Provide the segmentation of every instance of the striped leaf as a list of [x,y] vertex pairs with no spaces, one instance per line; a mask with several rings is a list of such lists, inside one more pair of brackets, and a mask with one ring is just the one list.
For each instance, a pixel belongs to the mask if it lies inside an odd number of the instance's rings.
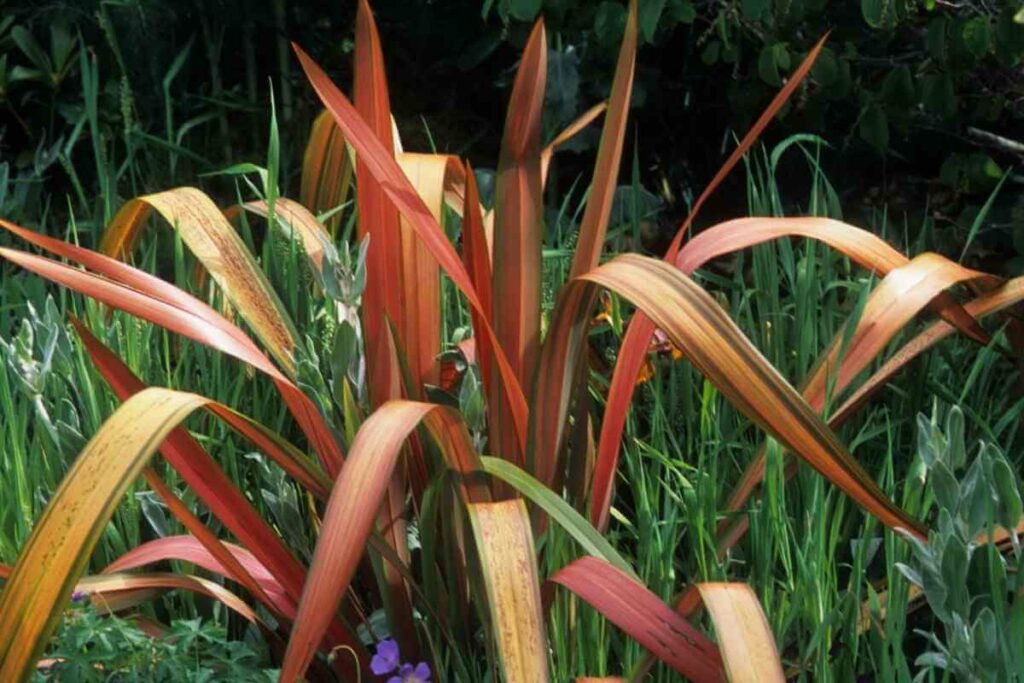
[[509,683],[543,683],[549,680],[547,661],[547,649],[534,544],[529,515],[521,499],[492,503],[472,503],[468,507],[487,596],[491,625],[505,681]]
[[[859,505],[891,527],[902,527],[921,537],[925,536],[922,527],[891,502],[822,420],[779,373],[770,365],[711,297],[682,272],[665,262],[634,255],[623,255],[592,271],[570,286],[585,286],[583,280],[598,284],[628,299],[648,316],[683,352],[699,371],[706,376],[733,405],[853,498]],[[557,313],[552,326],[567,327],[586,317],[587,311],[563,311]]]
[[[28,540],[0,597],[0,680],[19,680],[28,677],[59,621],[61,610],[82,574],[94,547],[125,492],[172,430],[197,408],[214,406],[212,401],[197,395],[151,387],[129,398],[100,429],[86,446],[54,494]],[[358,648],[358,640],[351,639],[345,644]]]
[[253,256],[232,226],[209,197],[196,188],[183,187],[133,199],[121,208],[105,231],[100,248],[103,255],[125,257],[127,249],[154,209],[179,233],[184,243],[212,276],[233,306],[253,330],[281,366],[289,373],[294,373],[294,355],[298,334],[282,303]]
[[[599,530],[606,529],[621,438],[637,377],[645,361],[648,347],[655,328],[642,312],[631,319],[621,345],[607,396],[605,415],[599,439],[591,506],[591,519]],[[741,140],[738,145],[699,196],[689,214],[680,227],[665,255],[665,261],[674,262],[683,240],[703,205],[744,156],[778,112],[786,103],[810,71],[827,38],[827,33],[812,49]]]
[[[539,351],[542,272],[541,255],[544,232],[540,162],[542,117],[547,71],[547,45],[543,21],[539,20],[532,30],[519,65],[510,97],[497,169],[493,247],[492,309],[490,315],[500,347],[505,351],[520,385],[527,389],[532,383]],[[491,392],[490,449],[498,456],[523,464],[523,444],[518,438],[506,404],[496,397],[502,386],[494,385]]]
[[446,407],[419,402],[396,400],[384,404],[368,417],[357,434],[344,467],[336,480],[325,510],[320,534],[282,666],[281,680],[295,680],[302,676],[310,664],[364,553],[365,547],[405,441],[421,423],[425,424],[448,459],[450,466],[464,475],[461,491],[469,500],[486,500],[486,493],[472,477],[475,456],[470,438],[456,413]]
[[523,391],[508,358],[496,342],[496,335],[488,319],[490,312],[484,310],[480,297],[458,255],[446,236],[395,160],[382,145],[352,105],[321,69],[300,47],[292,45],[311,84],[370,172],[412,227],[423,244],[436,259],[441,269],[465,296],[469,306],[477,312],[483,325],[482,331],[494,342],[494,355],[499,377],[512,414],[512,420],[521,443],[525,443],[529,413]]
[[53,281],[106,304],[125,311],[204,344],[245,362],[269,376],[282,395],[283,399],[316,450],[329,474],[334,474],[343,459],[343,453],[313,402],[278,369],[242,331],[203,302],[168,283],[109,257],[34,232],[0,219],[0,226],[34,244],[93,270],[96,274],[74,269],[51,260],[9,249],[0,249],[0,256]]
[[[327,111],[322,111],[313,122],[304,152],[299,199],[302,205],[315,214],[319,214],[335,209],[347,200],[353,177],[353,159],[345,142],[343,134]],[[326,223],[332,235],[337,232],[341,219],[341,214],[336,214],[327,219]]]
[[549,580],[570,590],[677,672],[696,682],[721,681],[724,677],[722,657],[715,645],[703,634],[635,579],[608,563],[595,557],[586,557],[576,560],[559,571]]
[[[790,237],[805,237],[820,241],[839,251],[864,268],[883,276],[909,263],[909,259],[880,238],[865,230],[831,219],[812,217],[797,218],[745,218],[728,221],[709,228],[695,237],[678,252],[674,263],[689,275],[714,258],[775,239]],[[591,502],[591,518],[599,529],[604,528],[607,522],[622,433],[636,378],[644,363],[647,345],[656,328],[642,316],[636,316],[631,322],[621,346],[608,395],[605,419],[602,424]],[[977,323],[952,297],[940,290],[931,306],[940,314],[977,338],[982,339],[986,336]],[[986,285],[998,284],[989,275],[981,278]]]

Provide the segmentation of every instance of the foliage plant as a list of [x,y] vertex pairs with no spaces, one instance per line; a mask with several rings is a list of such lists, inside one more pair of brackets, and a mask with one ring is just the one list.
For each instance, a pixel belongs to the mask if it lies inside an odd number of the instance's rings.
[[[455,156],[404,152],[392,120],[382,50],[370,7],[361,1],[357,15],[353,103],[297,45],[298,60],[326,109],[310,131],[299,202],[279,194],[279,141],[272,125],[266,167],[244,164],[225,169],[259,197],[222,211],[199,189],[185,187],[137,197],[117,209],[96,252],[0,220],[6,231],[80,267],[16,249],[0,248],[3,258],[105,305],[87,306],[72,320],[78,343],[122,404],[82,448],[32,530],[0,594],[0,679],[29,678],[74,593],[122,613],[170,589],[209,598],[232,612],[280,654],[282,680],[368,677],[381,655],[402,653],[397,676],[544,682],[555,669],[576,676],[619,670],[613,652],[593,671],[566,664],[552,623],[584,640],[595,623],[578,609],[584,602],[648,652],[629,673],[641,677],[655,660],[693,681],[785,677],[772,629],[753,590],[745,583],[694,581],[669,602],[640,581],[638,569],[606,536],[629,403],[651,350],[671,344],[745,420],[769,436],[724,504],[727,514],[709,519],[715,554],[725,555],[759,518],[747,503],[764,481],[768,495],[797,472],[796,457],[875,519],[923,544],[929,536],[924,522],[891,499],[834,431],[897,371],[941,339],[958,332],[984,344],[993,341],[978,319],[1004,310],[1024,295],[1024,281],[1004,281],[931,253],[908,258],[877,236],[834,219],[740,217],[689,236],[692,218],[805,78],[824,43],[818,44],[754,125],[694,207],[663,260],[628,253],[604,259],[630,104],[639,31],[638,3],[629,6],[610,99],[542,146],[547,51],[544,21],[535,24],[516,73],[496,177],[493,208],[484,209],[471,165]],[[693,275],[717,257],[794,236],[821,241],[880,278],[795,389]],[[161,361],[171,369],[187,354],[202,354],[203,373],[257,373],[275,418],[259,422],[220,400],[176,389],[147,386],[102,339],[112,308],[136,316],[198,344],[165,348]],[[551,157],[559,145],[603,112],[604,121],[593,174],[563,280],[552,287],[544,271],[543,188]],[[129,546],[97,573],[87,574],[88,562],[129,487],[140,476],[187,532]],[[142,228],[158,217],[175,230],[175,250],[191,252],[202,268],[188,276],[214,288],[213,305],[131,264]],[[249,491],[227,475],[232,460],[210,456],[218,443],[184,427],[225,424],[258,449],[252,456],[281,482],[270,491]],[[593,371],[594,317],[603,289],[611,293],[608,318],[624,335],[607,385]],[[841,397],[915,315],[926,308],[941,318],[896,352],[843,402]],[[447,308],[455,309],[472,333],[445,357]],[[151,571],[163,562],[199,567],[237,585],[237,590],[189,571]],[[262,262],[254,254],[249,216],[267,219]],[[321,300],[317,320],[298,319],[299,301]],[[17,354],[31,368],[36,341],[26,331]],[[158,451],[169,466],[164,476],[150,462]],[[338,246],[338,236],[352,236],[356,255]],[[595,386],[603,392],[603,413],[590,403]],[[354,194],[355,215],[337,211]]]
[[199,620],[174,620],[169,628],[146,632],[138,623],[111,615],[75,595],[72,609],[68,611],[55,637],[56,645],[33,679],[40,681],[53,680],[70,682],[129,681],[274,681],[274,672],[261,666],[265,657],[249,643],[228,639],[224,628]]
[[913,541],[914,562],[898,566],[943,625],[943,632],[918,631],[928,642],[928,650],[914,662],[921,667],[917,680],[925,680],[930,670],[947,671],[960,681],[1015,680],[1024,670],[1024,645],[1018,635],[1024,625],[1024,604],[1020,597],[1021,546],[1017,524],[1023,512],[1018,478],[999,448],[981,441],[971,458],[965,443],[963,413],[955,407],[947,414],[944,430],[924,415],[920,416],[917,471],[922,479],[927,477],[932,505],[937,509],[938,527],[930,533],[928,542]]

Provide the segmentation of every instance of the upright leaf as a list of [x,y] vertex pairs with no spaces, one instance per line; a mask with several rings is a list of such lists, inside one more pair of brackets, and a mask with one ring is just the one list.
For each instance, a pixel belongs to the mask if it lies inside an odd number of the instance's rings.
[[[492,305],[490,316],[500,345],[507,355],[514,373],[522,387],[527,388],[532,384],[539,349],[542,273],[541,254],[544,233],[540,158],[542,119],[547,67],[547,46],[543,20],[538,20],[527,42],[512,89],[503,135],[496,180]],[[521,464],[523,460],[522,444],[518,440],[511,417],[495,394],[501,388],[495,385],[491,396],[490,449],[502,457]]]
[[[304,154],[299,199],[302,205],[314,213],[318,214],[334,209],[346,201],[351,185],[354,165],[343,135],[328,111],[322,111],[312,125]],[[336,232],[341,219],[341,214],[335,214],[326,220],[332,234]]]
[[487,594],[491,624],[505,680],[511,683],[544,683],[549,680],[547,662],[548,657],[534,545],[529,516],[522,500],[508,500],[503,502],[470,504],[468,510]]
[[[484,332],[496,343],[496,335],[488,318],[490,311],[485,312],[480,298],[457,254],[444,233],[393,158],[383,147],[352,105],[308,55],[297,46],[292,44],[305,72],[317,93],[377,181],[395,204],[443,270],[465,296],[470,307],[480,314]],[[529,412],[523,392],[513,368],[501,347],[495,344],[493,351],[500,380],[511,410],[513,422],[521,443],[525,444]]]
[[453,411],[442,406],[410,401],[399,400],[386,403],[368,417],[357,434],[345,465],[335,483],[323,517],[323,524],[282,666],[281,681],[297,680],[307,669],[356,570],[405,441],[421,422],[425,422],[454,469],[463,472],[467,479],[461,492],[471,500],[484,500],[483,493],[471,483],[474,455],[468,434]]
[[[571,267],[571,277],[580,276],[597,265],[603,248],[619,170],[634,74],[637,44],[637,0],[632,0],[628,12],[589,196],[580,227],[579,240]],[[574,329],[563,337],[549,334],[545,341],[543,353],[547,359],[544,376],[538,378],[534,391],[534,403],[537,407],[532,416],[530,459],[533,471],[539,479],[550,486],[555,480],[565,435],[565,427],[575,387],[585,386],[585,380],[565,382],[564,378],[575,375],[572,371],[584,349],[586,329]],[[594,301],[572,302],[565,304],[570,308],[592,308]],[[581,295],[586,290],[575,289],[560,296]]]

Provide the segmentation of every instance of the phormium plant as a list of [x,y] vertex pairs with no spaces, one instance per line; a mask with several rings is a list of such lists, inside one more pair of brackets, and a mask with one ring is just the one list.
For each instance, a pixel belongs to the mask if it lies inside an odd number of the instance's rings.
[[[483,212],[472,168],[457,157],[403,153],[392,124],[381,48],[368,4],[360,2],[356,31],[354,105],[298,47],[298,58],[327,111],[315,124],[304,166],[302,204],[278,196],[272,156],[260,201],[222,213],[202,191],[186,187],[141,197],[120,208],[98,253],[1,221],[6,230],[82,268],[18,250],[0,249],[2,257],[111,307],[138,316],[244,363],[270,380],[308,443],[299,445],[222,403],[183,391],[146,387],[90,330],[88,321],[73,321],[82,344],[123,404],[86,445],[36,525],[0,595],[0,679],[29,677],[74,590],[99,597],[111,612],[136,603],[155,589],[184,589],[210,596],[257,626],[283,653],[281,679],[367,676],[377,668],[400,677],[442,676],[435,644],[422,642],[418,620],[431,620],[451,645],[474,618],[490,629],[487,650],[508,681],[548,681],[550,656],[541,580],[575,593],[671,668],[693,680],[784,678],[772,635],[753,592],[745,584],[705,583],[689,586],[673,609],[640,583],[628,561],[604,537],[623,426],[635,382],[657,328],[754,424],[809,464],[879,520],[923,542],[929,531],[887,497],[832,430],[910,359],[955,330],[985,341],[977,318],[1003,309],[1024,296],[1024,281],[1005,282],[930,253],[909,259],[875,235],[834,220],[742,218],[711,227],[684,243],[694,214],[806,76],[821,45],[809,55],[706,189],[662,261],[630,253],[601,262],[626,128],[637,42],[637,2],[630,7],[589,193],[569,274],[546,322],[541,313],[542,188],[553,147],[602,111],[595,109],[546,149],[540,144],[547,55],[543,21],[537,22],[518,68],[502,142],[493,212]],[[791,235],[821,240],[883,278],[798,391],[770,365],[691,273],[715,257]],[[308,493],[311,525],[319,540],[309,566],[180,423],[202,408],[243,434]],[[336,331],[333,349],[319,349],[301,334],[264,272],[228,219],[243,210],[266,216],[294,236],[308,257]],[[177,232],[260,343],[214,308],[164,281],[126,264],[136,236],[155,209]],[[189,532],[137,546],[99,574],[85,576],[89,556],[125,490],[141,474]],[[482,450],[454,406],[428,400],[451,373],[441,365],[443,287],[448,287],[472,320],[473,341],[462,346],[483,383],[486,433]],[[600,427],[583,402],[590,381],[588,339],[598,294],[606,289],[637,307],[619,354]],[[927,306],[943,319],[902,349],[826,421],[821,415],[915,315]],[[351,265],[332,239],[341,221],[314,215],[339,205],[353,177],[362,257]],[[542,577],[534,538],[554,525],[565,528],[584,556]],[[726,551],[746,529],[742,506],[761,481],[766,456],[757,453],[727,506],[735,513],[722,525],[720,545]],[[158,451],[235,541],[222,540],[147,464]],[[250,597],[249,603],[217,583],[186,574],[127,571],[169,559],[184,560],[236,582]],[[394,647],[380,643],[373,658],[358,631],[368,606],[385,608]],[[590,420],[599,436],[594,450],[570,442],[570,429]],[[716,629],[717,643],[688,619],[702,603]],[[309,355],[335,354],[337,376],[322,378]],[[443,227],[446,212],[458,213],[461,254]],[[585,491],[582,513],[561,496],[568,483]],[[975,298],[963,306],[948,288],[970,286]],[[457,656],[447,661],[453,677],[468,678],[464,663]],[[423,551],[414,563],[408,542],[413,524]]]

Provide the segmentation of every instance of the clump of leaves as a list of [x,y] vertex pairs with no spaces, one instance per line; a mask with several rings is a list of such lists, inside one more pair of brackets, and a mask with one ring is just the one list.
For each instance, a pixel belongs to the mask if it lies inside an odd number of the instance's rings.
[[[501,147],[493,208],[483,212],[472,167],[454,156],[403,152],[392,122],[382,48],[369,5],[363,0],[356,15],[354,104],[297,45],[298,60],[328,112],[315,127],[304,170],[312,206],[278,196],[276,154],[269,157],[263,197],[240,208],[289,226],[320,277],[325,316],[346,336],[328,353],[306,339],[266,273],[275,269],[273,253],[260,263],[218,206],[197,188],[180,188],[136,198],[117,211],[96,253],[0,220],[5,230],[84,269],[19,250],[0,248],[0,256],[62,285],[239,360],[269,379],[305,439],[297,445],[269,427],[203,395],[146,386],[84,323],[76,321],[78,339],[123,404],[86,445],[25,545],[0,597],[0,678],[21,679],[42,652],[74,587],[114,600],[154,589],[186,589],[215,599],[252,624],[269,629],[267,614],[287,638],[281,678],[331,679],[328,663],[347,681],[373,666],[356,624],[370,607],[386,611],[389,631],[408,663],[425,661],[436,676],[476,681],[459,653],[485,643],[490,666],[510,681],[550,681],[550,645],[541,582],[571,591],[666,665],[693,681],[784,679],[772,632],[752,588],[742,583],[693,583],[675,610],[639,581],[631,564],[604,538],[625,422],[637,378],[659,330],[741,413],[887,525],[928,537],[921,523],[892,502],[832,430],[892,373],[954,329],[982,342],[989,338],[977,319],[1021,300],[1024,281],[1006,282],[931,253],[909,258],[869,232],[829,219],[743,218],[714,226],[685,242],[694,214],[808,75],[816,51],[803,61],[701,196],[662,261],[630,253],[603,259],[631,102],[640,3],[630,4],[591,183],[567,280],[558,284],[553,311],[543,307],[543,185],[553,148],[592,119],[585,119],[544,147],[541,138],[548,46],[543,20],[534,26],[518,68]],[[774,368],[692,274],[712,259],[771,240],[793,237],[821,240],[882,277],[855,320],[835,338],[798,390]],[[305,530],[280,534],[181,423],[203,408],[247,438],[305,491],[315,549],[309,563],[292,548]],[[112,257],[126,257],[150,214],[172,225],[253,336],[200,299]],[[190,533],[164,537],[129,550],[98,574],[83,577],[88,559],[120,499],[140,474]],[[442,386],[443,273],[472,327],[472,344],[459,347],[481,386],[470,417],[430,397],[429,387]],[[602,289],[636,306],[613,371],[603,415],[590,414],[589,331]],[[927,306],[943,319],[866,382],[828,421],[821,414],[885,349],[894,336]],[[354,176],[357,236],[366,250],[351,263],[331,255],[332,234],[316,214],[333,211]],[[745,505],[766,472],[764,449],[751,462],[727,504],[731,526],[719,544],[726,549],[746,531]],[[234,541],[221,540],[149,465],[157,450]],[[581,554],[542,577],[547,546],[533,538],[556,523],[572,536]],[[262,611],[217,582],[185,573],[135,573],[134,569],[169,560],[183,561],[237,584]],[[453,663],[429,654],[418,630],[425,619],[437,625]],[[687,619],[701,603],[718,635],[717,643]],[[591,423],[596,448],[572,448],[570,432]],[[969,281],[977,297],[963,305],[948,289]],[[566,485],[578,486],[588,508],[574,509],[564,497]],[[450,212],[460,216],[461,244],[442,227]],[[315,371],[328,354],[335,368],[329,385]],[[406,531],[418,533],[417,563]],[[466,425],[485,427],[474,437]]]
[[[1022,497],[1015,473],[998,447],[982,442],[968,465],[963,413],[956,406],[949,411],[943,431],[934,419],[919,417],[918,469],[928,478],[929,493],[938,509],[938,523],[925,543],[913,538],[914,564],[898,564],[899,570],[922,592],[932,612],[943,625],[942,633],[917,630],[928,642],[929,649],[915,661],[922,668],[915,680],[925,680],[933,669],[946,670],[962,681],[1015,681],[1024,669],[1024,644],[1018,636],[1024,632],[1024,600],[1021,596],[1021,573],[1024,563],[1019,537]],[[1008,545],[1010,553],[1001,552]]]
[[177,620],[159,634],[146,633],[136,621],[111,616],[76,595],[75,605],[66,615],[50,649],[35,675],[37,682],[54,680],[70,683],[154,681],[159,682],[189,681],[197,683],[209,681],[238,682],[272,681],[276,679],[276,672],[266,668],[266,653],[248,641],[228,640],[226,630],[212,621],[199,619]]

